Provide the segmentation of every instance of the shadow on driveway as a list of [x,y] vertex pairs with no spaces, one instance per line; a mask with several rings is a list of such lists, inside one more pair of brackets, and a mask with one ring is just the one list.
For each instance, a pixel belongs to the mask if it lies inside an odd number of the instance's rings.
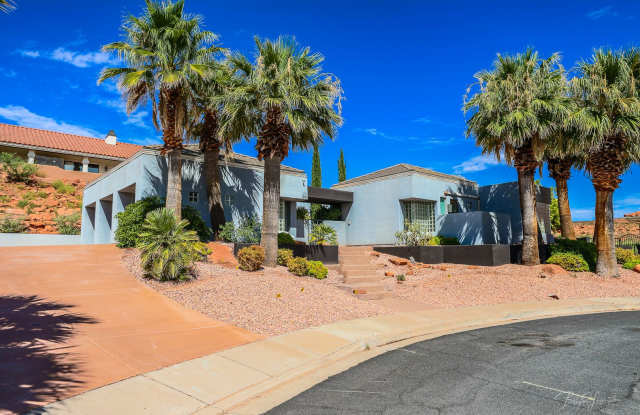
[[72,305],[51,302],[35,296],[0,296],[0,413],[7,411],[21,413],[39,407],[42,403],[55,400],[73,390],[83,383],[78,377],[80,370],[78,366],[81,362],[72,353],[72,346],[62,344],[71,337],[79,324],[97,324],[97,320],[71,311]]

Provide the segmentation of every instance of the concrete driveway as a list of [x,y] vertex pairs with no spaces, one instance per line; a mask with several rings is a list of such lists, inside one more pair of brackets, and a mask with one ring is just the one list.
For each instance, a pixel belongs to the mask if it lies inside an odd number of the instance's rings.
[[135,279],[120,262],[121,250],[112,245],[80,245],[76,246],[0,248],[0,413],[22,412],[45,403],[61,399],[132,376],[250,342],[262,337],[239,328],[214,320],[182,307]]

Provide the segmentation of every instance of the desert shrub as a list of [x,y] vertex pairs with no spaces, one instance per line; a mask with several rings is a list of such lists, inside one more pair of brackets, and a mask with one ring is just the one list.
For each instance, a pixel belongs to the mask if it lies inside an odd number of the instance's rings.
[[80,234],[81,229],[79,223],[80,217],[80,213],[75,213],[75,214],[64,216],[65,215],[58,216],[54,219],[59,233],[67,235],[76,235]]
[[298,257],[294,257],[288,261],[287,265],[288,271],[296,275],[301,276],[307,275],[308,269],[308,261],[304,258]]
[[234,241],[235,233],[235,225],[233,221],[229,221],[220,226],[218,234],[219,238],[227,242],[232,242]]
[[294,239],[289,233],[285,232],[279,232],[278,235],[278,245],[292,245],[296,244]]
[[325,279],[328,274],[328,270],[326,266],[319,261],[307,261],[307,273],[308,275],[317,279]]
[[17,206],[24,209],[26,206],[31,204],[31,201],[27,199],[20,199],[22,200],[18,201]]
[[594,244],[583,240],[571,240],[564,238],[557,238],[550,248],[551,254],[552,256],[558,253],[572,253],[577,254],[583,258],[588,265],[590,271],[595,271],[597,256],[597,251]]
[[623,263],[623,268],[627,269],[632,270],[638,265],[640,265],[640,258],[636,258],[636,259],[629,261],[624,264]]
[[261,268],[264,262],[265,257],[264,250],[261,246],[254,245],[252,246],[246,247],[240,250],[237,257],[239,265],[239,268],[245,271],[255,271]]
[[428,245],[460,245],[460,243],[457,238],[453,237],[439,236],[435,236],[429,240]]
[[398,274],[396,277],[397,281],[401,282],[406,281],[406,278],[404,274]]
[[38,197],[43,199],[48,197],[48,193],[44,191],[40,191],[35,194],[38,196]]
[[[139,241],[145,219],[148,213],[158,209],[164,207],[165,203],[164,199],[156,196],[144,198],[131,204],[127,205],[124,211],[117,214],[118,226],[114,235],[118,247],[124,248],[129,247],[135,247]],[[183,218],[188,220],[186,229],[196,231],[201,241],[206,241],[210,239],[211,231],[204,223],[198,211],[194,208],[188,205],[183,207]]]
[[309,210],[306,207],[302,206],[296,209],[296,215],[297,219],[303,221],[310,220],[311,218]]
[[231,220],[220,226],[218,235],[223,240],[228,242],[243,243],[251,243],[256,244],[260,242],[261,236],[261,224],[257,216],[250,216],[242,218],[237,226]]
[[395,234],[396,240],[396,244],[402,246],[424,246],[429,245],[432,238],[433,238],[429,233],[425,231],[417,224],[409,224],[405,230],[396,232]]
[[337,245],[337,237],[336,232],[331,226],[321,223],[313,225],[310,234],[310,241],[312,244],[323,245]]
[[617,263],[619,264],[623,264],[636,260],[640,260],[640,256],[636,255],[633,249],[616,248],[616,255]]
[[0,165],[7,176],[7,180],[11,182],[17,182],[30,183],[34,181],[34,177],[38,170],[37,166],[28,163],[14,153],[4,153],[0,153]]
[[142,266],[146,276],[162,281],[169,280],[185,280],[193,277],[193,266],[194,262],[204,259],[210,252],[207,246],[199,241],[197,233],[192,230],[187,230],[188,221],[184,219],[178,220],[170,209],[160,208],[149,213],[144,222],[140,236],[139,247],[141,251]]
[[60,180],[56,180],[51,184],[58,193],[65,194],[71,194],[75,193],[75,189],[72,185],[64,183],[64,182]]
[[342,216],[342,212],[340,207],[336,207],[332,206],[328,207],[323,205],[315,205],[312,211],[312,215],[311,219],[316,220],[332,220],[337,221],[341,220]]
[[0,195],[0,203],[6,203],[10,201],[11,199],[11,197],[7,195]]
[[581,272],[590,270],[589,265],[583,257],[583,256],[577,253],[569,252],[554,253],[549,259],[545,262],[549,264],[554,264],[558,265],[568,271]]
[[23,219],[13,219],[8,217],[0,220],[0,233],[21,233],[26,230],[26,226]]
[[287,266],[289,260],[293,258],[293,252],[291,249],[287,249],[281,248],[283,249],[278,249],[277,256],[277,264],[283,266]]

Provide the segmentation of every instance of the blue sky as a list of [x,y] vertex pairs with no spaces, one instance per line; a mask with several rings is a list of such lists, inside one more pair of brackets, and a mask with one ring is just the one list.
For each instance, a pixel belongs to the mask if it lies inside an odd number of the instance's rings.
[[[219,33],[221,45],[253,55],[253,36],[272,37],[287,33],[326,57],[325,70],[341,78],[346,98],[343,104],[344,123],[336,140],[320,147],[324,187],[336,183],[339,151],[344,149],[348,178],[403,162],[466,176],[482,185],[516,180],[515,170],[481,154],[472,139],[464,139],[465,122],[461,108],[464,92],[478,70],[490,68],[497,53],[516,53],[532,45],[545,56],[557,51],[563,55],[563,64],[570,70],[580,58],[587,58],[595,47],[621,48],[639,44],[640,2],[567,1],[557,5],[552,2],[469,2],[371,1],[277,2],[220,2],[186,0],[187,12],[204,15],[206,29]],[[152,128],[148,108],[126,115],[118,92],[112,84],[95,85],[99,71],[113,60],[99,51],[102,44],[121,39],[120,25],[126,15],[141,13],[144,1],[81,2],[68,0],[62,8],[59,2],[17,0],[18,10],[0,17],[3,34],[0,41],[0,121],[100,137],[113,128],[121,140],[141,144],[158,142],[159,133]],[[570,182],[570,196],[575,220],[592,219],[595,194],[589,180],[582,172],[575,172]],[[616,216],[640,210],[640,169],[634,164],[615,195]],[[310,171],[311,153],[293,152],[283,163]],[[254,142],[237,144],[234,151],[255,155]],[[545,170],[542,183],[553,185]]]

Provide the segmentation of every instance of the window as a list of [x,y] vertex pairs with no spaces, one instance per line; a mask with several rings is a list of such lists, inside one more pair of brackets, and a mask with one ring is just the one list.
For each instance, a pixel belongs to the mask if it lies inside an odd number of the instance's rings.
[[82,167],[83,167],[82,163],[78,162],[66,161],[64,163],[64,168],[65,170],[76,171],[82,171]]
[[99,165],[95,164],[88,164],[88,172],[97,173],[99,173]]
[[449,208],[449,213],[457,213],[461,212],[460,204],[459,204],[458,200],[452,198],[450,201]]
[[476,209],[477,203],[478,201],[474,199],[464,198],[463,201],[465,209],[465,211],[473,211],[478,209]]
[[446,210],[446,198],[442,197],[441,199],[440,197],[440,213],[441,215],[445,215],[447,213]]
[[431,201],[406,201],[402,203],[404,219],[404,226],[406,230],[411,225],[417,225],[423,232],[435,233],[435,202]]
[[189,192],[188,197],[188,201],[191,202],[198,202],[198,192]]
[[287,231],[286,220],[287,214],[286,216],[287,210],[287,202],[283,200],[280,200],[279,205],[279,232],[285,232]]
[[233,202],[233,198],[232,195],[225,195],[223,201],[226,205],[230,207]]

